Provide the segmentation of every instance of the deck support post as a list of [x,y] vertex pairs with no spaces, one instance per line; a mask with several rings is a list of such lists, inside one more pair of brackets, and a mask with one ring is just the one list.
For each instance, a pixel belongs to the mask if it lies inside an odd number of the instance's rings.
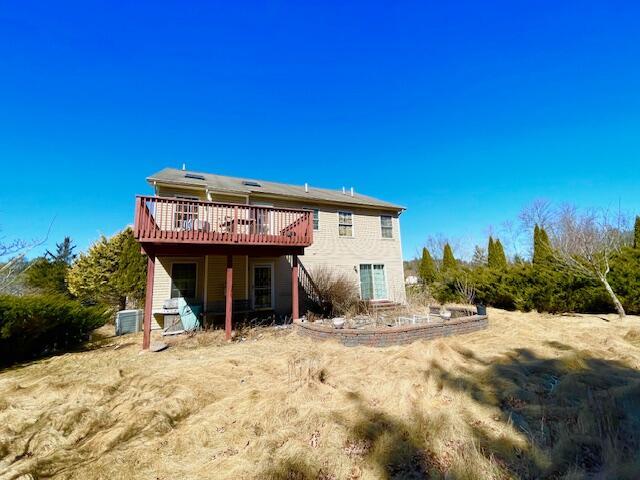
[[298,261],[298,257],[295,253],[292,256],[292,319],[295,320],[299,319],[299,299],[298,282],[299,268]]
[[153,303],[153,289],[154,281],[155,259],[155,252],[151,251],[147,251],[147,275],[146,290],[143,326],[143,343],[142,347],[144,351],[150,349],[151,331],[151,324]]
[[227,255],[226,282],[226,301],[225,324],[225,339],[230,341],[232,332],[232,304],[233,300],[232,296],[233,280],[233,255]]

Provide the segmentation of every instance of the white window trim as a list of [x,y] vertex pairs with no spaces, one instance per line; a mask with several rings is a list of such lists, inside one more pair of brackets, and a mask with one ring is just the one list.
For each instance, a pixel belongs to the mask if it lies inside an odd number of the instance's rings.
[[[395,239],[394,234],[393,215],[383,214],[379,215],[380,221],[380,238],[383,240],[393,240]],[[382,223],[382,219],[383,217],[387,217],[391,219],[391,226],[389,227],[383,227]],[[391,228],[391,237],[384,237],[382,234],[382,229],[384,228]]]
[[[338,237],[341,238],[354,238],[355,236],[355,216],[353,212],[354,211],[344,210],[339,210],[337,211],[338,229]],[[350,214],[351,216],[352,221],[351,225],[352,229],[352,236],[340,235],[340,215],[341,213],[345,214]]]
[[196,268],[195,283],[195,297],[191,300],[195,300],[200,298],[199,293],[198,287],[199,287],[198,283],[199,271],[199,262],[195,260],[182,260],[180,261],[172,261],[170,271],[170,298],[179,298],[172,296],[173,286],[173,266],[176,264],[195,264]]

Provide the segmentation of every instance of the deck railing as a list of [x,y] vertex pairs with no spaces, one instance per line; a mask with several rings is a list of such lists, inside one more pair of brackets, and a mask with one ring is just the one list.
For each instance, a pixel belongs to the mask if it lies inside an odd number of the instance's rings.
[[153,196],[136,196],[134,235],[140,242],[159,243],[211,243],[226,244],[310,246],[313,240],[313,212],[309,210],[279,208],[249,205],[212,202]]

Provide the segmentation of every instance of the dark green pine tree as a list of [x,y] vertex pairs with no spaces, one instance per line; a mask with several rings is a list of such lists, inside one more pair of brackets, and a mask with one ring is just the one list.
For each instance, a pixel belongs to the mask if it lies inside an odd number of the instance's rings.
[[443,250],[442,271],[445,272],[457,269],[457,262],[454,256],[450,244],[446,243]]
[[495,254],[497,266],[499,268],[507,268],[507,259],[504,250],[503,246],[498,238],[494,243]]
[[549,238],[545,229],[536,225],[534,229],[534,247],[533,256],[532,260],[534,264],[540,264],[549,260],[551,249]]
[[634,236],[633,247],[637,249],[640,249],[640,216],[636,216],[634,227]]
[[69,266],[72,264],[76,256],[73,252],[76,247],[70,237],[65,237],[62,243],[56,243],[56,253],[54,254],[47,250],[45,257],[47,257],[51,260],[57,262],[61,262]]
[[496,267],[495,263],[496,259],[495,247],[495,243],[491,235],[489,238],[487,252],[487,264],[490,268],[494,268]]
[[507,262],[503,247],[499,239],[494,240],[491,236],[489,239],[488,254],[488,267],[498,269],[507,267]]
[[487,250],[487,264],[490,268],[492,265],[492,261],[495,256],[494,240],[493,239],[491,235],[489,238]]
[[418,272],[420,277],[424,284],[429,284],[433,283],[436,279],[437,272],[435,264],[430,254],[429,250],[425,247],[422,252],[422,257],[419,264]]

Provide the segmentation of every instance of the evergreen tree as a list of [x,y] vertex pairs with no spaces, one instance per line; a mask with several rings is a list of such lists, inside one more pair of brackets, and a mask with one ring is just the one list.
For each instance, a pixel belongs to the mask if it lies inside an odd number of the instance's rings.
[[457,269],[457,262],[454,256],[450,244],[446,243],[443,250],[442,271],[445,272]]
[[70,237],[65,237],[62,243],[56,243],[56,253],[54,254],[47,250],[45,257],[53,261],[58,261],[70,266],[73,262],[77,256],[72,252],[76,247]]
[[436,269],[435,264],[427,248],[423,248],[422,257],[419,264],[419,275],[424,284],[429,284],[433,283],[436,279],[437,273]]
[[81,253],[69,270],[67,277],[70,292],[84,302],[106,304],[116,308],[125,308],[127,297],[139,301],[143,301],[146,279],[146,259],[135,242],[131,228],[128,228],[110,238],[102,237],[90,247],[86,253]]
[[66,282],[66,277],[69,266],[61,261],[50,260],[45,257],[39,257],[30,264],[24,273],[25,285],[42,293],[65,294],[69,294]]
[[503,247],[499,239],[494,240],[490,235],[489,241],[488,254],[488,267],[498,269],[507,267],[507,262]]
[[472,259],[471,264],[475,267],[485,266],[487,262],[487,253],[484,248],[483,248],[476,244],[474,251]]
[[30,287],[43,293],[51,293],[69,295],[66,280],[67,273],[75,257],[73,253],[75,246],[70,237],[65,237],[62,242],[56,244],[56,254],[46,251],[45,255],[34,260],[25,273],[25,284]]
[[487,263],[490,268],[495,257],[494,239],[490,236],[488,241],[487,254]]
[[549,238],[545,229],[536,225],[534,229],[534,247],[532,263],[536,264],[540,264],[548,260],[550,255],[551,247]]
[[499,238],[494,243],[496,262],[498,268],[506,268],[508,264],[504,249]]
[[496,260],[495,243],[491,235],[489,238],[487,252],[487,263],[490,268],[495,268],[496,266]]
[[640,249],[640,216],[636,216],[634,227],[634,233],[633,248]]

